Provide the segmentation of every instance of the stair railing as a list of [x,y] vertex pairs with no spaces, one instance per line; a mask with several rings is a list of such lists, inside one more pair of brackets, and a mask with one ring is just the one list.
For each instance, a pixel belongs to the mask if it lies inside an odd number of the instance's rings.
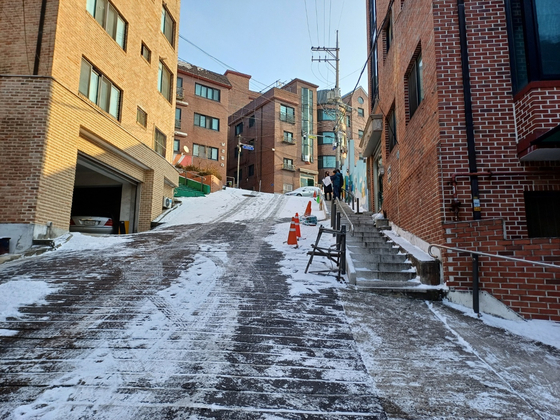
[[560,265],[558,265],[540,262],[499,255],[500,254],[492,254],[476,251],[459,248],[451,247],[435,244],[430,244],[428,248],[428,254],[432,257],[437,259],[440,258],[432,253],[432,248],[444,249],[456,252],[467,253],[471,254],[472,261],[473,283],[473,311],[479,315],[479,271],[478,256],[484,256],[491,257],[524,263],[527,263],[544,267],[560,269]]
[[[345,217],[350,227],[350,232],[353,237],[354,235],[354,226],[350,219],[346,213],[342,205],[340,205],[340,199],[337,198],[332,200],[331,215],[331,226],[336,230],[340,230],[340,212],[336,211],[338,207],[342,213]],[[338,201],[338,206],[337,204]]]

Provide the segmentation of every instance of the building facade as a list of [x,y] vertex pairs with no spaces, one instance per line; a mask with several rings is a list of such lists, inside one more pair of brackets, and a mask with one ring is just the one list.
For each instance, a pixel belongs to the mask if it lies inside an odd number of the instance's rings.
[[[383,196],[373,195],[373,205],[386,214],[395,228],[425,250],[433,244],[560,265],[560,54],[560,3],[552,0],[490,0],[486,1],[426,0],[368,0],[368,41],[370,49],[369,77],[371,106],[363,143],[368,162],[370,188]],[[560,283],[557,269],[483,256],[480,260],[480,287],[492,300],[527,318],[560,320]],[[472,291],[472,269],[470,255],[443,249],[440,257],[443,264],[443,280],[451,289],[451,294]]]
[[[303,186],[315,185],[319,182],[317,166],[316,127],[315,115],[317,107],[317,86],[298,79],[295,79],[281,88],[272,88],[244,105],[229,117],[228,153],[228,176],[233,178],[240,188],[272,193],[284,193]],[[241,95],[237,92],[240,101],[253,96],[254,92]]]
[[174,163],[186,167],[196,168],[214,173],[219,179],[221,185],[225,185],[226,180],[228,117],[230,113],[229,108],[229,96],[232,86],[227,77],[184,62],[179,62],[177,73],[177,95],[175,121],[174,156]]
[[171,164],[174,127],[175,93],[174,81],[177,64],[177,29],[180,1],[155,2],[150,0],[140,0],[134,4],[121,0],[78,0],[50,1],[30,0],[23,9],[21,2],[6,0],[0,4],[0,106],[0,197],[0,236],[11,237],[10,252],[20,252],[31,246],[32,240],[55,237],[68,231],[71,214],[79,213],[109,213],[116,223],[125,225],[127,232],[148,230],[152,220],[161,213],[166,197],[172,197],[179,176]]

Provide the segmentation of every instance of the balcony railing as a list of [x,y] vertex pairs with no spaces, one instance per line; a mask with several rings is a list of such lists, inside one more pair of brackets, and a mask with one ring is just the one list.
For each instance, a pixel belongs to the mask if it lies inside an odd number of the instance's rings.
[[176,129],[180,129],[181,127],[181,119],[175,119],[175,127]]
[[287,163],[283,163],[282,169],[285,170],[291,171],[295,171],[295,166],[292,164]]
[[291,144],[293,145],[296,144],[296,143],[293,137],[288,137],[284,136],[282,139],[283,144],[284,143]]
[[293,114],[289,114],[284,112],[280,112],[280,120],[291,124],[295,124],[295,117]]
[[182,87],[177,87],[176,92],[176,99],[181,100],[185,99],[184,98],[184,92]]

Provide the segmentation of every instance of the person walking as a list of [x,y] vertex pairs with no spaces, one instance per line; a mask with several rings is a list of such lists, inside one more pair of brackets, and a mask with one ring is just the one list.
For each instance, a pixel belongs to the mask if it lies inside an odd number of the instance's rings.
[[339,199],[340,201],[340,195],[343,182],[343,178],[339,170],[335,168],[333,176],[331,176],[331,180],[333,185],[333,193],[334,199]]
[[322,181],[323,185],[323,188],[325,196],[325,200],[328,201],[332,200],[332,196],[333,188],[331,179],[330,175],[328,171],[325,171],[325,176]]

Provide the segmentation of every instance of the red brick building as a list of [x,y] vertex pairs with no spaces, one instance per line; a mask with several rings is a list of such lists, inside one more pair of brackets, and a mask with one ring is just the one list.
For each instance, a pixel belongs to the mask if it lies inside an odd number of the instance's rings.
[[[243,106],[229,117],[228,156],[228,176],[237,180],[237,171],[239,166],[239,184],[240,188],[272,193],[283,193],[306,185],[316,185],[319,181],[317,168],[316,125],[315,121],[317,105],[317,86],[295,78],[281,88],[272,88],[261,95],[240,88],[236,89],[239,104]],[[238,157],[238,141],[242,144],[252,146],[254,150],[242,149]],[[250,99],[253,95],[257,97],[243,105],[245,98]]]
[[[372,190],[384,194],[373,206],[384,211],[395,228],[425,250],[434,244],[560,265],[560,24],[560,3],[554,0],[415,0],[368,0],[368,42],[372,52],[369,69],[371,108],[364,140]],[[560,320],[560,270],[525,263],[480,256],[480,288],[525,318]],[[453,293],[472,290],[472,270],[470,254],[442,250],[443,280]]]

